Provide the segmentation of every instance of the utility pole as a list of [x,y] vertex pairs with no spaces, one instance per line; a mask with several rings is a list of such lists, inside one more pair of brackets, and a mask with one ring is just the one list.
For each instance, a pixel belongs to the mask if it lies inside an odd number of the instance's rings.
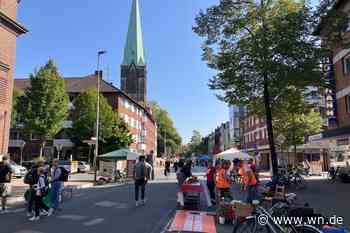
[[100,106],[99,108],[100,100],[100,80],[101,76],[100,67],[100,61],[101,55],[105,54],[107,52],[105,51],[98,51],[97,56],[97,97],[96,116],[96,136],[95,147],[94,166],[94,180],[96,183],[97,177],[97,164],[98,150],[99,132],[99,118]]

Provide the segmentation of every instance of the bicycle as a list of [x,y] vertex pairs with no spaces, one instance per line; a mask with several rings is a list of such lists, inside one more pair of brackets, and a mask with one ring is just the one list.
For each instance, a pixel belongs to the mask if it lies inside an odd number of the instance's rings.
[[[290,224],[283,226],[275,222],[273,216],[273,210],[281,207],[275,205],[270,209],[268,210],[260,206],[258,202],[256,202],[251,206],[253,207],[252,214],[243,220],[236,224],[233,230],[233,233],[323,233],[315,227],[310,225],[296,225]],[[284,209],[287,206],[281,205]]]

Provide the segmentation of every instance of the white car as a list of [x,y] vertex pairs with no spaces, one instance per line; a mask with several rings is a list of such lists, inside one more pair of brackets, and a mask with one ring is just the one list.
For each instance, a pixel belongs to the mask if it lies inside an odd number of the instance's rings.
[[13,176],[17,178],[21,178],[24,177],[27,172],[27,169],[24,167],[17,164],[13,161],[10,161],[10,164],[12,168],[14,171]]
[[87,162],[81,161],[79,161],[78,164],[78,173],[82,173],[89,172],[90,170],[90,166]]

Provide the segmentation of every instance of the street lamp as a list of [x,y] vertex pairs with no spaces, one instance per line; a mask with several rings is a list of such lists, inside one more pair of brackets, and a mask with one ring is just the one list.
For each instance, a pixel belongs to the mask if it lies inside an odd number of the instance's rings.
[[98,148],[99,130],[99,114],[100,110],[99,106],[100,100],[100,62],[101,56],[107,52],[105,51],[101,50],[103,51],[98,51],[97,56],[97,106],[96,115],[96,141],[95,148],[94,165],[95,171],[94,176],[94,180],[96,183],[97,175],[97,164]]

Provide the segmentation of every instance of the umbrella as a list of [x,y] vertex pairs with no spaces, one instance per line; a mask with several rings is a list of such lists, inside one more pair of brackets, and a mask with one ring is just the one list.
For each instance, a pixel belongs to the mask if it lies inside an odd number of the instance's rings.
[[246,160],[251,158],[249,154],[241,151],[235,148],[231,148],[231,149],[224,151],[216,155],[216,159],[222,159],[232,161],[232,160],[237,158],[238,159]]
[[140,155],[139,155],[136,153],[132,152],[128,149],[121,149],[114,151],[101,155],[98,156],[99,161],[100,160],[109,161],[128,160],[137,160]]
[[199,160],[207,161],[211,158],[207,155],[203,155],[199,157]]

